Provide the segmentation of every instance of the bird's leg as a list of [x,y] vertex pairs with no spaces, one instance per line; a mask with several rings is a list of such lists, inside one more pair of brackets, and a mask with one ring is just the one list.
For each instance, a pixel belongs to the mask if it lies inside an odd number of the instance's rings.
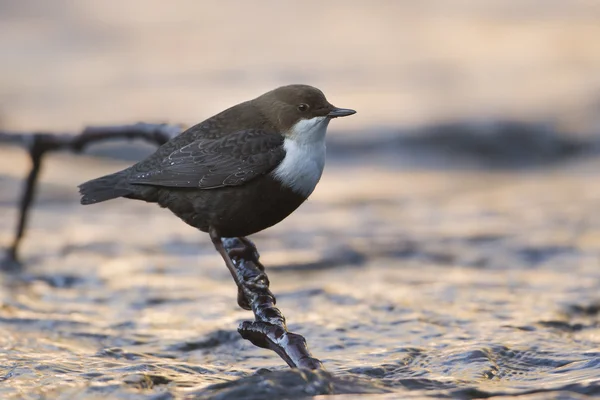
[[223,245],[221,237],[215,229],[211,227],[209,230],[209,234],[215,248],[219,252],[232,276],[235,283],[238,289],[238,305],[242,308],[247,310],[251,310],[251,307],[249,303],[244,294],[242,283],[240,278],[237,273],[237,270],[230,255],[227,251]]

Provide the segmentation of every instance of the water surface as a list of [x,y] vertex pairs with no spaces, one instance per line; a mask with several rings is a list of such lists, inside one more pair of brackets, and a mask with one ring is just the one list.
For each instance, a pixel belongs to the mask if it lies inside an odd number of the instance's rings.
[[[120,200],[85,208],[78,205],[74,185],[86,176],[95,176],[123,166],[122,162],[55,154],[48,165],[23,252],[26,272],[3,276],[0,301],[2,397],[157,398],[196,396],[203,398],[237,398],[330,393],[379,393],[380,398],[443,396],[480,397],[517,393],[533,398],[600,394],[600,267],[600,221],[598,211],[600,187],[591,184],[600,166],[595,158],[576,160],[538,170],[494,171],[460,169],[444,171],[362,165],[358,168],[332,160],[314,197],[284,223],[255,236],[281,309],[288,319],[290,329],[305,336],[314,355],[324,362],[328,373],[292,373],[274,353],[254,347],[236,334],[237,323],[253,316],[237,307],[235,285],[205,234],[195,232],[165,210],[140,202]],[[18,170],[2,177],[0,232],[4,241],[10,238],[16,210],[14,194],[18,187]],[[24,159],[16,150],[2,150],[2,168],[6,171]]]

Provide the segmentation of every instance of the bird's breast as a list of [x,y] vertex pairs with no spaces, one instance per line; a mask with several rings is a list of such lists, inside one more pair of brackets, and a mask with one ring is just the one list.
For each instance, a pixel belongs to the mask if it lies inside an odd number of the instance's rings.
[[274,178],[295,192],[303,196],[307,197],[312,193],[320,179],[324,168],[326,148],[324,140],[320,140],[312,142],[299,142],[289,138],[284,139],[284,149],[286,154],[283,160],[275,169],[272,174]]

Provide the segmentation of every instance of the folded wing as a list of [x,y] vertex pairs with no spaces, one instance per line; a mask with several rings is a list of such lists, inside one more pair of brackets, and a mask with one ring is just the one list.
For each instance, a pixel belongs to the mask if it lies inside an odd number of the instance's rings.
[[178,187],[210,189],[228,186],[238,186],[270,172],[285,158],[282,135],[258,129],[251,129],[236,132],[216,139],[208,138],[200,138],[189,144],[173,152],[161,160],[147,164],[143,162],[133,166],[128,181],[133,184],[161,186],[166,187]]

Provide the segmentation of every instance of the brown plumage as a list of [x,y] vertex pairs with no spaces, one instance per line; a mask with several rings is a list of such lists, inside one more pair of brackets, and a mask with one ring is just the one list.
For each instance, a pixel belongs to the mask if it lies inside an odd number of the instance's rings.
[[149,157],[122,171],[86,182],[79,186],[82,204],[92,204],[119,197],[141,200],[158,204],[170,210],[188,224],[204,232],[209,232],[215,245],[231,267],[223,252],[220,237],[242,237],[255,233],[280,222],[304,202],[320,178],[324,161],[324,138],[327,125],[332,118],[354,114],[353,110],[336,108],[328,102],[320,90],[306,85],[290,85],[278,88],[254,99],[232,107],[188,129],[159,148]]
[[[285,158],[284,138],[299,119],[308,119],[317,116],[325,116],[335,109],[326,99],[320,90],[304,85],[292,85],[276,89],[257,98],[232,107],[192,127],[163,145],[151,156],[124,170],[80,185],[81,204],[91,204],[119,197],[123,197],[157,203],[169,209],[187,223],[206,233],[211,225],[223,236],[246,236],[276,224],[292,212],[306,199],[283,185],[268,174]],[[301,104],[308,104],[309,110],[302,111],[297,107]]]

